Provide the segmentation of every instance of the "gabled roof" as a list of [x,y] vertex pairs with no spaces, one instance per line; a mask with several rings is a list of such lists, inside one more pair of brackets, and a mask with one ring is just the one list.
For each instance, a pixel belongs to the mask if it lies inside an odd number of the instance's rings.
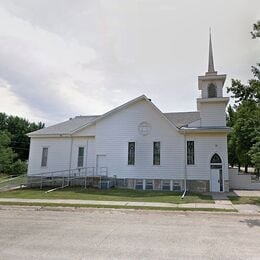
[[136,103],[142,100],[146,100],[146,101],[151,103],[155,109],[159,111],[162,115],[162,112],[152,103],[150,99],[149,99],[144,95],[142,95],[138,97],[125,103],[124,104],[117,107],[109,111],[98,117],[94,120],[83,125],[74,131],[74,133],[75,133],[82,130],[84,128],[95,123],[100,120],[101,120],[106,117],[112,115],[112,114],[128,107],[131,105]]
[[198,112],[178,112],[174,113],[164,113],[165,116],[179,128],[187,125],[200,119],[200,113]]
[[199,112],[191,112],[169,113],[162,113],[144,94],[120,106],[115,108],[104,114],[99,116],[98,115],[92,116],[78,116],[74,118],[64,122],[48,127],[32,132],[28,134],[29,137],[57,135],[70,135],[78,132],[89,126],[94,124],[100,120],[111,115],[116,112],[126,108],[133,104],[138,102],[142,100],[146,100],[158,113],[176,129],[177,129],[190,123],[199,120],[200,116]]
[[51,126],[32,132],[27,135],[29,136],[48,135],[58,135],[56,134],[63,135],[69,135],[71,134],[77,129],[83,125],[84,125],[96,119],[99,116],[76,116],[76,117],[61,123]]

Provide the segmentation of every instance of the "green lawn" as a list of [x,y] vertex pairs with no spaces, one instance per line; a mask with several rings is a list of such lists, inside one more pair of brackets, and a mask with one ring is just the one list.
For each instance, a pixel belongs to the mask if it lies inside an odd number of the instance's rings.
[[11,185],[15,185],[19,186],[22,183],[26,183],[27,181],[27,176],[23,175],[11,177],[7,175],[0,175],[0,188],[4,187],[5,186]]
[[8,179],[9,176],[5,174],[0,173],[0,182],[4,181],[4,180]]
[[228,196],[228,197],[234,205],[235,204],[249,204],[260,205],[260,197],[246,197],[242,196],[244,197],[234,196]]
[[116,201],[126,201],[149,202],[156,202],[181,203],[214,203],[211,196],[207,195],[188,193],[187,194],[184,199],[181,199],[181,193],[174,192],[148,191],[142,191],[123,189],[116,189],[102,190],[91,188],[86,189],[80,188],[70,187],[63,189],[57,190],[49,193],[45,193],[46,189],[45,190],[35,189],[22,189],[5,192],[0,192],[0,198],[16,198],[39,199],[70,199],[93,200]]

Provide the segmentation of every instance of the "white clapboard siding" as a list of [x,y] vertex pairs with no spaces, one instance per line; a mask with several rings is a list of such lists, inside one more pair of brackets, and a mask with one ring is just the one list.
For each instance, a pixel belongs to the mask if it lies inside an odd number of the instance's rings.
[[[172,124],[146,100],[142,100],[99,120],[92,125],[83,129],[75,134],[71,137],[50,137],[48,138],[32,137],[31,142],[28,174],[30,175],[45,172],[65,170],[77,168],[78,152],[79,147],[85,147],[84,162],[84,167],[96,167],[96,165],[108,167],[108,172],[109,176],[117,175],[117,178],[164,179],[185,179],[185,140],[184,135],[180,134]],[[228,179],[227,145],[226,134],[191,134],[187,136],[187,140],[194,140],[195,144],[195,165],[191,166],[187,166],[187,177],[191,180],[210,180],[210,161],[211,157],[214,153],[218,153],[222,159],[224,164],[223,171],[225,179]],[[161,143],[161,165],[153,165],[153,142],[158,141]],[[128,165],[128,142],[136,142],[136,147],[135,166]],[[138,129],[139,123],[146,122],[151,125],[151,133],[146,136],[141,135]],[[46,168],[41,167],[42,147],[48,147],[48,163]],[[220,124],[216,119],[211,122],[215,125]],[[214,114],[213,109],[209,108],[209,114]],[[203,116],[211,120],[207,113]],[[96,162],[97,156],[101,162]]]
[[[72,137],[74,138],[67,137],[45,138],[39,138],[35,137],[31,138],[30,149],[29,164],[28,171],[28,175],[30,175],[53,171],[61,171],[66,170],[73,169],[77,168],[78,152],[78,147],[85,147],[84,156],[84,167],[95,167],[95,138],[87,137]],[[47,167],[41,167],[42,151],[43,147],[48,147],[48,152]],[[70,153],[71,155],[71,166],[70,163]]]
[[[183,136],[176,131],[165,118],[146,101],[141,101],[123,110],[115,113],[108,117],[101,120],[96,123],[96,153],[105,155],[110,176],[116,175],[119,178],[166,178],[176,179],[183,178],[184,168],[184,159],[183,155],[184,149]],[[153,166],[153,141],[161,141],[161,166]],[[136,142],[136,151],[135,166],[128,165],[128,142]],[[138,125],[142,122],[148,122],[151,126],[151,133],[146,136],[142,136],[138,130]]]
[[188,135],[186,140],[193,140],[195,145],[195,165],[187,165],[187,175],[188,179],[194,180],[198,179],[203,180],[210,180],[210,161],[213,154],[216,153],[221,157],[223,165],[223,170],[224,178],[228,180],[228,169],[227,146],[227,138],[225,134],[206,134],[202,135],[201,134],[197,135]]
[[83,167],[95,167],[95,138],[87,137],[73,137],[73,139],[72,144],[73,142],[72,149],[72,159],[71,168],[73,169],[77,168],[78,156],[78,151],[79,147],[84,147],[84,163]]
[[214,103],[214,105],[213,105],[210,103],[201,103],[200,106],[200,112],[201,122],[201,126],[226,126],[226,124],[225,103]]
[[[70,155],[70,148],[71,142],[70,138],[31,138],[30,147],[29,164],[28,171],[28,175],[38,174],[44,172],[57,171],[67,169],[69,169]],[[42,151],[43,147],[48,147],[48,152],[47,167],[41,167]]]

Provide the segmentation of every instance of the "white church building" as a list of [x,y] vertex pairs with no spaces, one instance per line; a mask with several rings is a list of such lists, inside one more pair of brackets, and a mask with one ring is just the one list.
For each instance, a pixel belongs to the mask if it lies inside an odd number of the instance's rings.
[[78,116],[70,120],[27,134],[31,138],[28,171],[28,176],[38,176],[43,173],[59,172],[59,173],[84,169],[86,174],[92,174],[96,176],[106,175],[107,178],[115,179],[117,187],[148,190],[173,190],[206,192],[207,191],[218,192],[229,191],[227,144],[227,135],[230,129],[226,125],[226,108],[229,98],[223,96],[223,86],[227,75],[217,73],[214,68],[211,39],[209,45],[209,58],[208,71],[202,76],[198,76],[198,87],[201,92],[201,97],[197,98],[197,112],[162,113],[150,99],[143,95],[132,100],[102,115],[96,116]]

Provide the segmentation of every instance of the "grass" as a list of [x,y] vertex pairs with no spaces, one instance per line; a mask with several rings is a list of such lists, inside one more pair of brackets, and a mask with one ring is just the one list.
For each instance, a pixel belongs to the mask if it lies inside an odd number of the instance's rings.
[[228,196],[228,197],[234,205],[235,204],[247,204],[260,205],[260,197],[252,197],[244,196],[246,197],[242,196],[244,197],[236,196]]
[[90,208],[104,208],[121,209],[125,209],[146,210],[151,210],[172,211],[193,211],[214,212],[238,212],[237,210],[233,209],[225,209],[205,208],[187,208],[167,207],[162,207],[142,206],[130,206],[110,205],[90,205],[74,204],[74,205],[63,203],[58,203],[60,204],[54,203],[41,203],[29,202],[31,203],[23,202],[0,202],[0,205],[8,205],[27,206],[31,206],[52,207],[63,207]]
[[36,199],[68,199],[91,200],[116,201],[148,202],[160,202],[181,204],[182,203],[214,203],[211,196],[207,195],[191,193],[187,194],[184,199],[181,199],[181,193],[176,192],[156,191],[143,191],[124,189],[116,189],[102,190],[91,188],[86,189],[78,187],[69,187],[62,189],[58,190],[48,193],[44,193],[48,190],[44,189],[43,190],[37,189],[23,189],[15,190],[4,192],[0,192],[0,198],[13,198]]
[[9,176],[5,174],[1,173],[0,174],[0,182],[1,182],[9,178]]
[[14,176],[13,177],[9,175],[0,175],[0,188],[4,187],[5,186],[15,185],[18,186],[22,183],[26,183],[27,179],[27,176],[26,175]]

